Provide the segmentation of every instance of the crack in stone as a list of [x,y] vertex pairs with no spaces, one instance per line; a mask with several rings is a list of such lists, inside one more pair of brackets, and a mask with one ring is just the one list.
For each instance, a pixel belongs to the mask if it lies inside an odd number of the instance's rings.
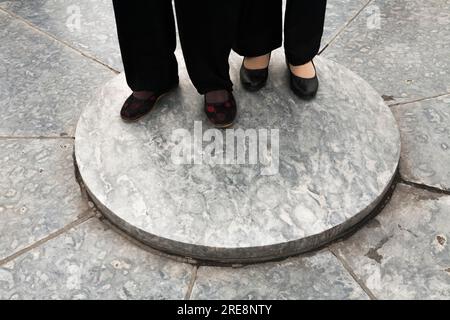
[[443,197],[441,196],[450,195],[450,190],[442,189],[424,184],[408,181],[404,179],[400,176],[398,182],[399,183],[422,190],[428,191],[431,194],[427,195],[420,195],[417,197],[419,201],[424,200],[422,201],[431,200],[438,200]]
[[398,224],[398,228],[403,231],[405,231],[409,233],[415,237],[415,238],[419,238],[419,236],[417,234],[410,230],[401,226],[402,225]]

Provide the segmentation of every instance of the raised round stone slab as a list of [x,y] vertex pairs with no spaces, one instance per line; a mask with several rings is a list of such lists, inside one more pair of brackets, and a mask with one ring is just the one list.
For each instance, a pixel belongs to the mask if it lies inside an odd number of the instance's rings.
[[229,263],[247,263],[281,258],[311,250],[337,238],[368,216],[388,190],[396,172],[400,153],[399,133],[394,117],[377,92],[358,76],[332,61],[317,57],[316,63],[321,84],[317,98],[308,102],[300,100],[290,92],[284,59],[279,50],[274,56],[268,86],[257,93],[248,93],[241,89],[237,76],[241,60],[234,56],[231,65],[239,107],[239,117],[233,129],[212,131],[202,111],[202,99],[190,84],[183,66],[180,71],[181,87],[162,99],[150,115],[133,124],[123,123],[119,115],[121,105],[130,93],[123,75],[118,76],[103,87],[84,110],[76,131],[75,156],[81,177],[92,198],[107,217],[116,225],[141,241],[159,250],[197,259]]

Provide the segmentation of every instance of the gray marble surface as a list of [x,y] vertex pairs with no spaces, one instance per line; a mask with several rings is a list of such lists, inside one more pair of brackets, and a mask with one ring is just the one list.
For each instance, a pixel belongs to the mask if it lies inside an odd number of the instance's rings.
[[82,198],[79,186],[76,182],[72,158],[73,148],[73,141],[68,139],[36,140],[31,141],[20,139],[1,139],[0,144],[0,215],[1,219],[0,228],[0,261],[71,223],[88,210],[86,200]]
[[54,136],[73,136],[75,127],[82,109],[89,100],[93,91],[109,79],[114,76],[113,72],[101,65],[85,58],[77,52],[34,30],[24,23],[0,11],[0,109],[2,113],[0,120],[0,136]]
[[0,299],[49,299],[54,300],[65,299],[106,299],[129,299],[133,300],[158,299],[183,299],[187,292],[192,276],[193,266],[176,262],[149,253],[135,246],[101,223],[97,219],[93,218],[67,233],[60,236],[4,265],[0,266]]
[[415,103],[391,107],[398,122],[401,130],[402,150],[400,169],[401,177],[408,181],[438,188],[444,190],[450,191],[450,95]]
[[389,204],[378,217],[347,241],[337,244],[333,250],[343,257],[356,274],[379,299],[450,299],[450,252],[448,240],[450,236],[450,196],[437,194],[400,184]]
[[[389,103],[399,103],[425,97],[430,97],[450,92],[450,64],[448,44],[450,40],[450,0],[431,0],[427,1],[415,0],[374,0],[345,30],[324,52],[325,56],[347,66],[369,82],[380,94],[385,96]],[[376,24],[379,15],[379,25]]]
[[346,271],[338,260],[328,251],[317,252],[314,256],[306,256],[275,263],[270,263],[240,268],[224,268],[200,267],[197,274],[197,278],[192,291],[191,299],[228,299],[257,300],[261,299],[290,300],[319,300],[368,299],[367,295]]
[[[236,91],[240,107],[240,116],[234,128],[280,129],[280,160],[279,173],[271,176],[261,176],[262,165],[175,165],[170,158],[176,143],[171,137],[174,129],[183,128],[193,132],[194,121],[203,121],[203,128],[209,128],[202,111],[202,100],[187,81],[182,67],[182,86],[163,100],[150,116],[134,124],[123,123],[119,116],[120,106],[130,93],[122,75],[107,83],[86,108],[77,127],[76,138],[76,156],[82,179],[102,210],[119,226],[143,241],[157,248],[196,258],[226,261],[243,261],[275,258],[311,249],[330,240],[365,217],[381,197],[389,185],[397,167],[400,150],[399,134],[393,115],[376,92],[359,77],[329,60],[317,59],[321,87],[316,100],[304,102],[295,97],[288,88],[284,60],[279,50],[274,56],[270,82],[266,88],[255,94],[245,93],[237,84]],[[234,78],[241,60],[234,57],[231,62]]]

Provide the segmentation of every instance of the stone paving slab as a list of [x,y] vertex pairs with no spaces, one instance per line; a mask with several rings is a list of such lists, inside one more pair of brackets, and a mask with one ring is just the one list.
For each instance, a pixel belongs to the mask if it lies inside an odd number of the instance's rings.
[[377,298],[382,299],[450,299],[450,252],[448,240],[450,236],[450,196],[442,195],[404,185],[399,184],[390,203],[380,215],[348,240],[335,245],[333,251],[343,258]]
[[292,258],[282,262],[269,263],[238,268],[228,268],[200,267],[197,274],[197,278],[193,288],[191,299],[369,299],[366,294],[347,272],[340,263],[329,251],[325,250],[310,256],[305,256],[298,258]]
[[429,97],[450,92],[450,64],[448,44],[450,43],[450,0],[432,0],[428,1],[414,0],[374,0],[346,29],[324,52],[325,56],[350,68],[375,87],[391,103],[397,103],[425,97]]
[[180,299],[184,299],[194,270],[191,265],[179,263],[172,260],[154,255],[132,244],[95,218],[93,218],[67,233],[0,267],[0,299]]
[[347,25],[350,21],[370,0],[327,0],[327,8],[325,24],[324,33],[322,41],[322,48],[326,45]]
[[99,60],[117,70],[121,71],[123,68],[118,44],[112,0],[81,0],[77,1],[65,0],[44,0],[22,1],[8,1],[0,0],[0,7],[13,13],[28,21],[40,29],[67,43],[81,51],[86,53],[92,57]]
[[409,181],[450,191],[450,95],[442,97],[410,104],[396,106],[392,107],[393,112],[399,123],[401,132],[402,146],[402,152],[400,170],[402,178]]
[[74,128],[82,109],[89,99],[92,91],[112,77],[114,73],[105,67],[84,57],[75,51],[64,46],[30,27],[26,24],[0,11],[0,109],[2,113],[0,120],[0,136],[48,136],[73,135]]
[[0,260],[5,258],[73,222],[82,214],[89,210],[86,201],[82,198],[79,186],[75,180],[72,156],[73,148],[73,141],[69,139],[33,140],[19,140],[1,139],[0,144],[0,215],[1,219],[0,228]]

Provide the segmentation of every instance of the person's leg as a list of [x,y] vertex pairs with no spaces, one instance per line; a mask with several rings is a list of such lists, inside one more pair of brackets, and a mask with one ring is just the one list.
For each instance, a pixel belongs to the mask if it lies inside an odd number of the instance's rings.
[[149,91],[154,93],[166,91],[178,83],[178,67],[174,52],[176,48],[176,36],[174,15],[171,0],[131,1],[113,0],[120,46],[128,85],[134,92]]
[[312,60],[319,53],[324,24],[327,0],[316,0],[312,1],[306,0],[287,0],[285,20],[285,49],[286,57],[290,71],[290,82],[291,88],[296,95],[304,99],[309,99],[315,96],[319,87],[319,83],[314,64]]
[[278,48],[282,45],[282,0],[269,0],[265,1],[251,0],[243,0],[243,6],[241,11],[238,34],[233,50],[244,57],[243,63],[240,70],[240,78],[243,88],[254,93],[264,87],[267,81],[269,73],[270,54],[274,50]]
[[174,52],[176,48],[176,36],[174,14],[171,0],[134,1],[113,0],[114,9],[121,51],[127,82],[133,93],[125,102],[120,112],[123,121],[136,121],[151,111],[158,99],[172,88],[178,85],[178,66]]
[[199,93],[205,96],[205,112],[209,120],[217,127],[223,128],[231,125],[235,120],[237,108],[232,92],[233,85],[229,73],[229,56],[236,36],[241,0],[199,0],[193,1],[175,0],[179,33],[184,56],[188,72],[192,82]]
[[228,60],[235,37],[237,29],[240,0],[199,0],[193,1],[175,0],[179,33],[184,56],[190,77],[194,85],[200,94],[205,94],[208,92],[216,90],[226,90],[231,91],[233,85],[230,79],[229,72],[229,65]]
[[267,55],[272,51],[282,46],[282,0],[269,0],[265,1],[253,0],[243,0],[243,6],[240,17],[238,35],[233,49],[240,55],[246,57],[249,64],[261,62],[261,58]]
[[319,52],[323,32],[327,0],[287,0],[285,18],[285,50],[287,59],[290,64],[294,66],[302,65],[312,60]]

